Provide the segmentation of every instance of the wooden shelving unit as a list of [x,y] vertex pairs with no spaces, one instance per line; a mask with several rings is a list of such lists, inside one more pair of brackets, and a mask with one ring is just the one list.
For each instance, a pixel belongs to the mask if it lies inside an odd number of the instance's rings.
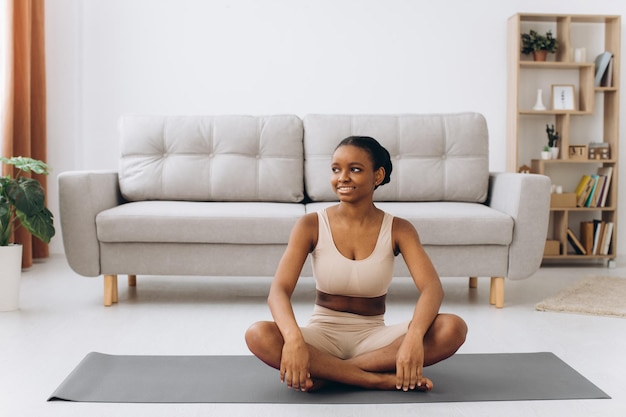
[[[613,172],[606,205],[602,207],[552,207],[548,239],[558,241],[560,245],[559,255],[544,256],[544,259],[564,261],[581,260],[599,261],[615,259],[617,251],[617,203],[619,152],[619,109],[621,17],[613,15],[591,15],[529,14],[521,13],[510,17],[508,21],[507,150],[507,170],[516,172],[523,166],[529,166],[532,172],[550,176],[554,185],[560,185],[565,192],[573,192],[583,174],[595,174],[599,167],[613,167]],[[580,237],[580,222],[595,219],[614,223],[614,228],[608,254],[604,255],[580,255],[575,253],[567,238],[568,227]],[[528,33],[531,28],[543,34],[550,29],[560,43],[556,54],[549,54],[546,62],[533,62],[532,57],[521,54],[521,33]],[[597,160],[593,159],[579,160],[569,159],[569,146],[588,146],[590,142],[607,142],[610,148],[610,159]],[[575,85],[575,110],[551,110],[551,85]],[[604,51],[610,51],[613,55],[612,85],[603,87],[594,86],[595,69],[594,58]],[[554,125],[560,136],[558,159],[542,160],[540,156],[542,148],[547,143],[546,124]],[[543,91],[542,97],[546,110],[533,110],[539,88]],[[586,57],[582,62],[574,62],[575,48],[584,48]]]

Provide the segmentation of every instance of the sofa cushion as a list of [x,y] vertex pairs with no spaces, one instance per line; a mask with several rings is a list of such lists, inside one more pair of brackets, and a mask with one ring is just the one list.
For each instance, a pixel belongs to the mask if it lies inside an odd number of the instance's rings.
[[121,158],[119,166],[119,182],[123,197],[129,201],[154,200],[224,201],[256,201],[297,202],[303,200],[303,135],[301,119],[294,115],[258,116],[152,116],[131,115],[120,118]]
[[294,224],[304,213],[304,204],[251,202],[247,203],[229,202],[204,202],[144,201],[128,203],[102,211],[96,217],[97,235],[99,242],[201,243],[236,244],[286,244]]
[[[377,202],[376,207],[395,216],[403,218],[411,222],[417,228],[422,245],[510,245],[513,237],[514,220],[506,214],[482,204],[457,202]],[[320,210],[336,203],[310,203],[306,209],[307,213]]]
[[342,139],[354,135],[373,136],[391,153],[393,167],[391,182],[379,188],[375,193],[376,201],[443,201],[484,202],[487,196],[489,175],[488,158],[488,135],[486,122],[483,116],[477,113],[423,115],[411,114],[387,115],[307,115],[304,119],[305,181],[307,194],[314,201],[335,201],[337,197],[330,186],[330,161],[335,148]]

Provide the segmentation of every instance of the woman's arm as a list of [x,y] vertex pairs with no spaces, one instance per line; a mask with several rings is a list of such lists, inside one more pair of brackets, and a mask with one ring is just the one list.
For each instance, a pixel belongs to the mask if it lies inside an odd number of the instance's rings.
[[398,352],[396,366],[397,388],[407,390],[422,386],[422,373],[424,361],[424,348],[423,343],[425,334],[437,316],[443,299],[443,289],[438,275],[430,259],[421,244],[417,231],[408,221],[398,218],[394,218],[393,233],[396,250],[402,253],[403,258],[406,263],[420,295],[415,307],[409,328],[404,340]]
[[311,213],[298,220],[291,233],[288,245],[279,263],[268,297],[268,304],[275,322],[280,331],[284,341],[281,359],[280,376],[282,382],[286,382],[289,387],[304,389],[310,381],[309,364],[309,353],[296,319],[291,302],[291,298],[304,264],[308,255],[312,250],[317,242],[318,226],[317,213]]

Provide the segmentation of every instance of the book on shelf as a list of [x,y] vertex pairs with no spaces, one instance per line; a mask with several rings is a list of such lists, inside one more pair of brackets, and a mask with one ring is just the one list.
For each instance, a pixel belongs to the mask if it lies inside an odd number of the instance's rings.
[[590,255],[595,255],[599,254],[599,248],[601,244],[601,238],[603,233],[604,223],[603,221],[599,220],[595,220],[593,221],[594,225],[594,236],[593,247],[591,252]]
[[580,225],[580,240],[587,253],[591,254],[593,250],[594,232],[594,221],[583,221]]
[[601,248],[600,249],[600,254],[603,255],[608,255],[612,238],[613,231],[614,227],[614,223],[612,222],[606,222],[603,235]]
[[587,207],[593,207],[592,202],[593,204],[593,198],[596,192],[599,177],[597,174],[593,174],[592,176],[591,174],[593,184],[592,185],[591,189],[587,198],[585,201],[584,206]]
[[602,192],[606,177],[601,175],[597,175],[596,184],[594,192],[592,196],[591,197],[591,201],[589,205],[589,207],[599,207],[600,196]]
[[571,229],[569,228],[568,227],[567,233],[567,237],[568,241],[574,249],[577,254],[586,255],[587,251]]
[[576,197],[578,198],[582,193],[587,184],[590,177],[591,176],[585,175],[583,175],[580,180],[575,190]]
[[595,67],[594,86],[599,87],[601,84],[602,78],[607,70],[610,60],[613,56],[611,52],[605,51],[598,55],[595,60]]
[[603,186],[602,187],[598,202],[597,207],[605,207],[609,190],[612,175],[613,167],[598,167],[597,174],[604,178]]
[[612,55],[609,61],[609,62],[605,71],[601,79],[600,84],[601,87],[611,87],[613,83],[612,77],[613,75],[613,64],[614,58]]
[[593,186],[594,181],[590,175],[583,175],[575,191],[576,195],[576,207],[583,207],[585,202],[589,195]]

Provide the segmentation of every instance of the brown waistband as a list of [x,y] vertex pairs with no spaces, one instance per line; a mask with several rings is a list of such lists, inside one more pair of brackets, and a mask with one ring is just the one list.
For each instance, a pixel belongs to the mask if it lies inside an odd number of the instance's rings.
[[370,316],[381,315],[385,313],[385,306],[386,294],[378,297],[353,297],[349,296],[328,294],[321,291],[317,290],[316,299],[316,304],[332,310],[351,313],[366,316]]

